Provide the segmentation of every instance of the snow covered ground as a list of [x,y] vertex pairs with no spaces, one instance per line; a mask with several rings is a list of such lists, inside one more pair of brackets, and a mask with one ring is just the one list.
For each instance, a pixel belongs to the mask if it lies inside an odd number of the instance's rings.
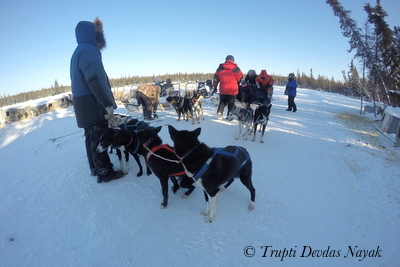
[[[85,155],[83,131],[76,126],[73,108],[61,109],[30,119],[10,124],[0,130],[0,266],[250,266],[398,266],[400,242],[400,148],[393,145],[394,135],[380,135],[372,125],[379,128],[380,122],[359,116],[359,101],[339,95],[304,89],[298,90],[296,113],[285,111],[287,98],[283,94],[283,87],[276,87],[270,121],[265,136],[265,144],[235,139],[237,123],[216,120],[216,107],[209,102],[204,104],[206,119],[197,126],[185,121],[177,122],[174,110],[159,110],[161,121],[153,122],[154,126],[173,124],[177,129],[194,129],[202,126],[200,140],[211,146],[241,145],[247,148],[253,159],[253,182],[256,189],[256,210],[248,211],[250,197],[248,190],[237,180],[221,194],[215,221],[209,225],[200,213],[205,207],[203,194],[198,187],[187,200],[182,199],[183,190],[170,195],[168,208],[159,209],[162,198],[158,179],[154,175],[135,177],[137,167],[133,159],[130,160],[130,173],[122,179],[100,184],[90,174]],[[164,142],[172,144],[166,126],[159,132]],[[111,158],[118,167],[116,156],[111,154]],[[117,111],[126,113],[122,105]],[[132,116],[140,117],[138,112]]]

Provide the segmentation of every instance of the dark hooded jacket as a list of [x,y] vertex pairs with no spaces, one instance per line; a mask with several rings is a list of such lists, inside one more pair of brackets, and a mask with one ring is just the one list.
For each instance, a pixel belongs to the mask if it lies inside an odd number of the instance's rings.
[[[99,43],[95,41],[100,39],[95,35],[99,35],[99,31],[95,31],[95,24],[102,23],[98,20],[94,23],[87,21],[82,21],[78,23],[75,30],[76,38],[78,45],[73,54],[71,60],[70,70],[71,84],[71,88],[73,96],[73,101],[78,127],[82,128],[91,126],[103,120],[106,112],[105,108],[110,106],[117,107],[115,103],[107,76],[103,66]],[[104,37],[102,34],[102,26],[101,24],[100,34],[105,46]]]

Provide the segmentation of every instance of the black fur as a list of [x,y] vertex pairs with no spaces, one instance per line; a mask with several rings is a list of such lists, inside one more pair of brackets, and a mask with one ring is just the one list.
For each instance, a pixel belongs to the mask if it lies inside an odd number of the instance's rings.
[[192,123],[195,124],[194,120],[193,111],[193,104],[190,98],[183,97],[176,95],[174,96],[167,96],[166,101],[170,103],[175,109],[177,113],[178,117],[178,121],[180,121],[181,117],[187,121],[188,121],[189,117],[192,118]]
[[[135,119],[131,120],[121,124],[115,128],[109,128],[103,131],[101,134],[97,150],[101,152],[109,148],[116,148],[118,157],[120,162],[120,166],[119,170],[123,171],[126,175],[128,173],[129,153],[131,153],[135,159],[137,163],[139,168],[139,172],[137,176],[143,175],[143,168],[141,164],[139,159],[138,154],[145,152],[141,150],[137,153],[133,153],[135,148],[126,148],[124,145],[129,143],[131,132],[136,135],[135,131],[144,128],[148,126],[148,124],[142,121]],[[116,141],[116,136],[118,131],[121,131],[121,129],[125,131],[126,138],[117,142]],[[131,147],[138,146],[137,138],[135,138],[131,141],[136,143],[131,143]],[[117,134],[121,135],[121,139],[124,137],[123,132]],[[151,174],[151,170],[147,169],[147,174]],[[127,142],[124,141],[129,138]]]
[[252,141],[255,141],[257,128],[258,125],[261,125],[261,131],[260,129],[261,134],[260,141],[262,143],[264,143],[263,137],[264,137],[265,130],[269,120],[270,111],[271,111],[272,104],[266,105],[268,106],[262,104],[255,110],[254,114],[253,129],[253,136]]
[[[139,155],[145,156],[146,152],[141,143],[137,137],[137,133],[135,131],[131,131],[126,129],[116,129],[114,136],[114,141],[112,145],[113,148],[118,148],[117,153],[123,147],[126,163],[127,165],[129,161],[129,153],[133,156],[137,163],[139,168],[137,175],[139,177],[143,175],[143,168],[140,162]],[[148,176],[152,173],[149,167],[146,164],[146,172]]]
[[248,153],[244,148],[235,146],[229,146],[222,149],[226,152],[238,152],[237,156],[232,156],[221,154],[217,154],[213,157],[216,148],[209,148],[206,144],[199,142],[198,137],[201,132],[201,128],[191,131],[184,130],[180,131],[176,130],[173,126],[169,125],[169,132],[174,145],[175,150],[178,156],[182,158],[182,163],[186,168],[186,172],[189,177],[194,176],[206,163],[211,157],[212,159],[208,167],[197,181],[204,191],[207,204],[207,208],[202,214],[207,216],[206,222],[212,222],[215,216],[217,197],[221,186],[226,183],[231,184],[233,177],[239,177],[242,183],[247,187],[250,192],[251,198],[251,202],[249,206],[250,211],[254,209],[255,194],[255,190],[252,184],[252,162]]
[[[173,183],[173,194],[181,187],[189,189],[184,193],[183,198],[187,198],[195,188],[193,185],[194,181],[185,174],[179,175],[180,179],[180,183],[177,182],[174,174],[184,173],[184,169],[175,153],[166,148],[164,145],[160,148],[153,152],[149,152],[153,149],[162,144],[162,140],[158,135],[161,129],[161,126],[154,128],[147,128],[137,133],[137,136],[141,143],[145,146],[147,153],[150,153],[147,157],[147,164],[151,169],[155,175],[159,178],[162,190],[163,200],[161,204],[161,208],[167,207],[168,201],[168,182],[169,177]],[[151,154],[152,153],[157,154],[155,155]]]

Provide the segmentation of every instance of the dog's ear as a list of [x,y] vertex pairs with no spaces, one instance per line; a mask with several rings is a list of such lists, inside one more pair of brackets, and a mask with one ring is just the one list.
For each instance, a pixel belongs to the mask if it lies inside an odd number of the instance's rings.
[[170,135],[174,135],[177,131],[172,125],[168,125],[168,128]]
[[198,128],[192,131],[193,134],[197,137],[200,135],[201,131],[201,127]]
[[162,126],[158,126],[160,127],[157,127],[154,129],[156,133],[159,133],[161,130]]

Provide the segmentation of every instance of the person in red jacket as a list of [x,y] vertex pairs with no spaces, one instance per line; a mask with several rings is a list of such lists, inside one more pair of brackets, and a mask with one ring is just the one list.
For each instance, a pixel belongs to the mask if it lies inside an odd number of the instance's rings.
[[266,70],[261,70],[260,74],[257,76],[255,80],[257,85],[257,88],[254,95],[255,101],[261,102],[262,103],[271,102],[274,79],[269,75],[268,75]]
[[239,84],[243,76],[244,75],[236,63],[235,65],[235,60],[232,55],[228,55],[225,60],[225,63],[220,64],[214,75],[213,86],[215,91],[219,83],[219,88],[220,100],[219,105],[217,111],[218,118],[222,118],[222,115],[226,105],[228,105],[228,113],[234,108],[235,100],[237,95],[239,91]]

